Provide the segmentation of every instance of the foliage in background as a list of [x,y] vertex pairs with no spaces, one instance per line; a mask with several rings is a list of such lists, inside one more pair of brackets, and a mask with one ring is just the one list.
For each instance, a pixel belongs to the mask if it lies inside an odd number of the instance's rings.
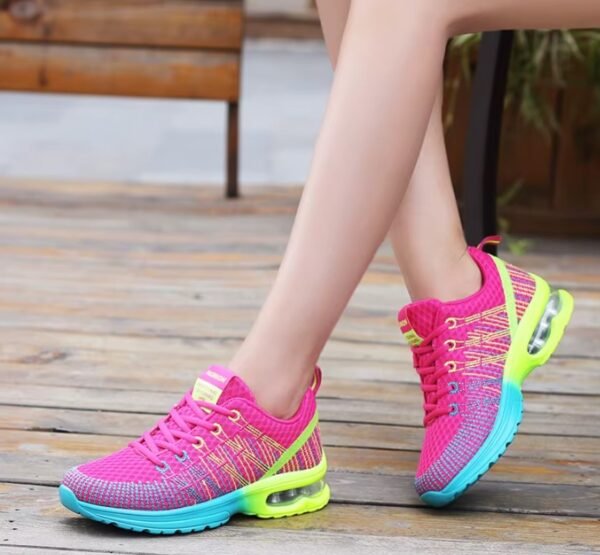
[[[590,87],[596,100],[588,106],[588,111],[583,118],[586,122],[585,129],[581,131],[590,139],[590,131],[594,130],[600,134],[600,30],[548,30],[544,31],[516,31],[507,85],[506,107],[516,109],[524,124],[532,126],[548,139],[553,131],[558,129],[555,106],[547,93],[548,89],[563,90],[575,79],[584,78],[584,85]],[[453,123],[454,117],[453,110],[461,81],[471,79],[473,66],[474,54],[481,40],[481,33],[464,35],[454,38],[450,45],[450,51],[458,54],[461,63],[462,71],[453,81],[447,84],[450,96],[449,108],[445,122],[447,127]],[[600,148],[600,137],[592,142]]]
[[[533,245],[533,241],[523,238],[518,238],[510,234],[510,223],[507,218],[498,216],[497,220],[498,224],[498,231],[503,237],[510,252],[517,255],[525,254],[529,248]],[[524,185],[523,180],[518,180],[505,192],[497,197],[497,206],[500,208],[507,206],[518,194]]]
[[[542,31],[516,31],[507,82],[506,109],[517,111],[521,124],[534,128],[547,141],[555,140],[560,126],[557,115],[557,97],[560,104],[565,89],[571,84],[591,89],[593,101],[586,106],[581,106],[577,125],[573,130],[575,143],[579,152],[585,160],[600,154],[600,30],[546,30]],[[446,130],[454,123],[455,109],[461,84],[471,79],[477,50],[481,40],[481,33],[458,36],[451,41],[449,51],[459,56],[461,71],[446,81],[447,108],[444,123]],[[529,241],[512,237],[508,233],[510,226],[505,218],[498,219],[499,230],[505,235],[510,250],[516,253],[524,252],[529,246]],[[499,206],[506,206],[522,190],[524,183],[519,181],[497,199]],[[558,97],[547,93],[552,90],[557,91]]]

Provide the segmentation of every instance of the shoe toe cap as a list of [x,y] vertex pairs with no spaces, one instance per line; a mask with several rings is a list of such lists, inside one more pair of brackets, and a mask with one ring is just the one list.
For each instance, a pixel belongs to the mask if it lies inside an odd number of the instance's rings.
[[105,507],[135,510],[166,510],[180,507],[186,504],[179,491],[169,483],[162,480],[152,481],[113,481],[93,476],[86,472],[86,465],[72,468],[66,472],[62,482],[62,489],[71,493],[61,493],[61,500],[66,494],[67,498],[72,494],[79,503],[85,503]]

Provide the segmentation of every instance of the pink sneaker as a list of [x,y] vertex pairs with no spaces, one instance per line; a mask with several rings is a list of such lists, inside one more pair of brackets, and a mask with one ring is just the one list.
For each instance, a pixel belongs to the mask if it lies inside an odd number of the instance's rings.
[[478,292],[462,300],[444,303],[434,299],[423,300],[404,307],[398,316],[401,329],[412,348],[415,368],[420,376],[424,399],[424,416],[425,435],[416,478],[416,488],[423,501],[437,507],[448,504],[462,494],[496,462],[512,441],[522,418],[522,383],[533,369],[545,363],[556,349],[573,311],[573,298],[564,290],[554,290],[540,277],[526,272],[480,250],[488,242],[499,242],[499,238],[487,238],[477,249],[469,247],[469,253],[482,271],[483,284]]
[[60,500],[67,508],[88,518],[127,529],[162,534],[198,531],[223,525],[236,513],[268,518],[288,516],[319,510],[328,503],[330,494],[325,478],[327,462],[320,443],[315,397],[321,380],[320,370],[316,369],[313,385],[308,389],[296,414],[286,421],[273,417],[257,405],[251,392],[241,379],[225,368],[213,366],[198,378],[194,388],[152,429],[120,451],[69,470],[60,487]]

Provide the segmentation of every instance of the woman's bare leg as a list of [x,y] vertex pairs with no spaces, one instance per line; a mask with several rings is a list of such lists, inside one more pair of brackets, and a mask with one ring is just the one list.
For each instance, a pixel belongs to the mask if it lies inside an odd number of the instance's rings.
[[395,0],[353,0],[342,44],[330,100],[317,145],[311,170],[284,258],[273,287],[248,337],[232,361],[230,366],[243,377],[256,393],[259,402],[277,415],[286,416],[293,412],[305,386],[310,380],[312,368],[341,313],[395,217],[416,163],[436,97],[446,41],[453,34],[502,28],[555,27],[588,27],[600,24],[600,14],[594,1],[574,0],[566,4],[559,0],[472,0],[402,2]]
[[[414,172],[391,227],[389,236],[409,293],[413,300],[431,297],[448,300],[464,297],[478,289],[481,281],[480,272],[471,257],[467,255],[467,247],[453,190],[445,146],[442,119],[442,105],[443,85],[439,90]],[[317,3],[325,40],[331,62],[335,69],[350,7],[351,0],[318,0]],[[432,227],[431,222],[438,223]]]
[[442,94],[440,88],[417,163],[411,180],[390,230],[389,235],[411,299],[435,298],[446,301],[462,298],[477,291],[481,284],[481,274],[473,259],[469,256],[452,184],[445,145],[442,121]]
[[333,67],[336,68],[339,54],[344,33],[351,5],[351,0],[317,0],[316,2],[325,42],[330,60]]
[[[287,249],[273,287],[249,335],[231,363],[231,367],[245,379],[266,408],[283,417],[294,411],[321,351],[355,288],[389,229],[415,164],[433,103],[446,40],[446,30],[439,11],[432,2],[419,3],[417,9],[397,0],[355,0],[352,5],[329,102],[310,172]],[[406,86],[406,73],[412,73],[411,86]],[[419,44],[428,44],[422,53]]]

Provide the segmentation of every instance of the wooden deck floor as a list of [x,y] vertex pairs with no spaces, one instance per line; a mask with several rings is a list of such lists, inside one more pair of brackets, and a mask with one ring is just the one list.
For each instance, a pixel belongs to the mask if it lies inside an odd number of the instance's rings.
[[0,518],[0,555],[55,553],[288,553],[525,553],[548,554],[600,552],[600,246],[596,244],[540,242],[519,263],[574,291],[577,305],[574,321],[557,357],[526,384],[526,414],[521,432],[505,458],[450,510],[425,510],[411,486],[421,438],[420,394],[407,349],[395,326],[395,310],[407,300],[388,247],[378,254],[321,359],[327,376],[320,400],[323,436],[330,462],[333,502],[323,512],[279,521],[261,521],[240,517],[224,528],[199,535],[159,538],[132,534],[89,522],[64,510],[58,503],[56,487],[65,468],[118,448],[166,412],[206,364],[226,361],[247,331],[278,266],[297,201],[297,190],[253,190],[241,202],[222,202],[217,189],[5,182],[0,183]]

